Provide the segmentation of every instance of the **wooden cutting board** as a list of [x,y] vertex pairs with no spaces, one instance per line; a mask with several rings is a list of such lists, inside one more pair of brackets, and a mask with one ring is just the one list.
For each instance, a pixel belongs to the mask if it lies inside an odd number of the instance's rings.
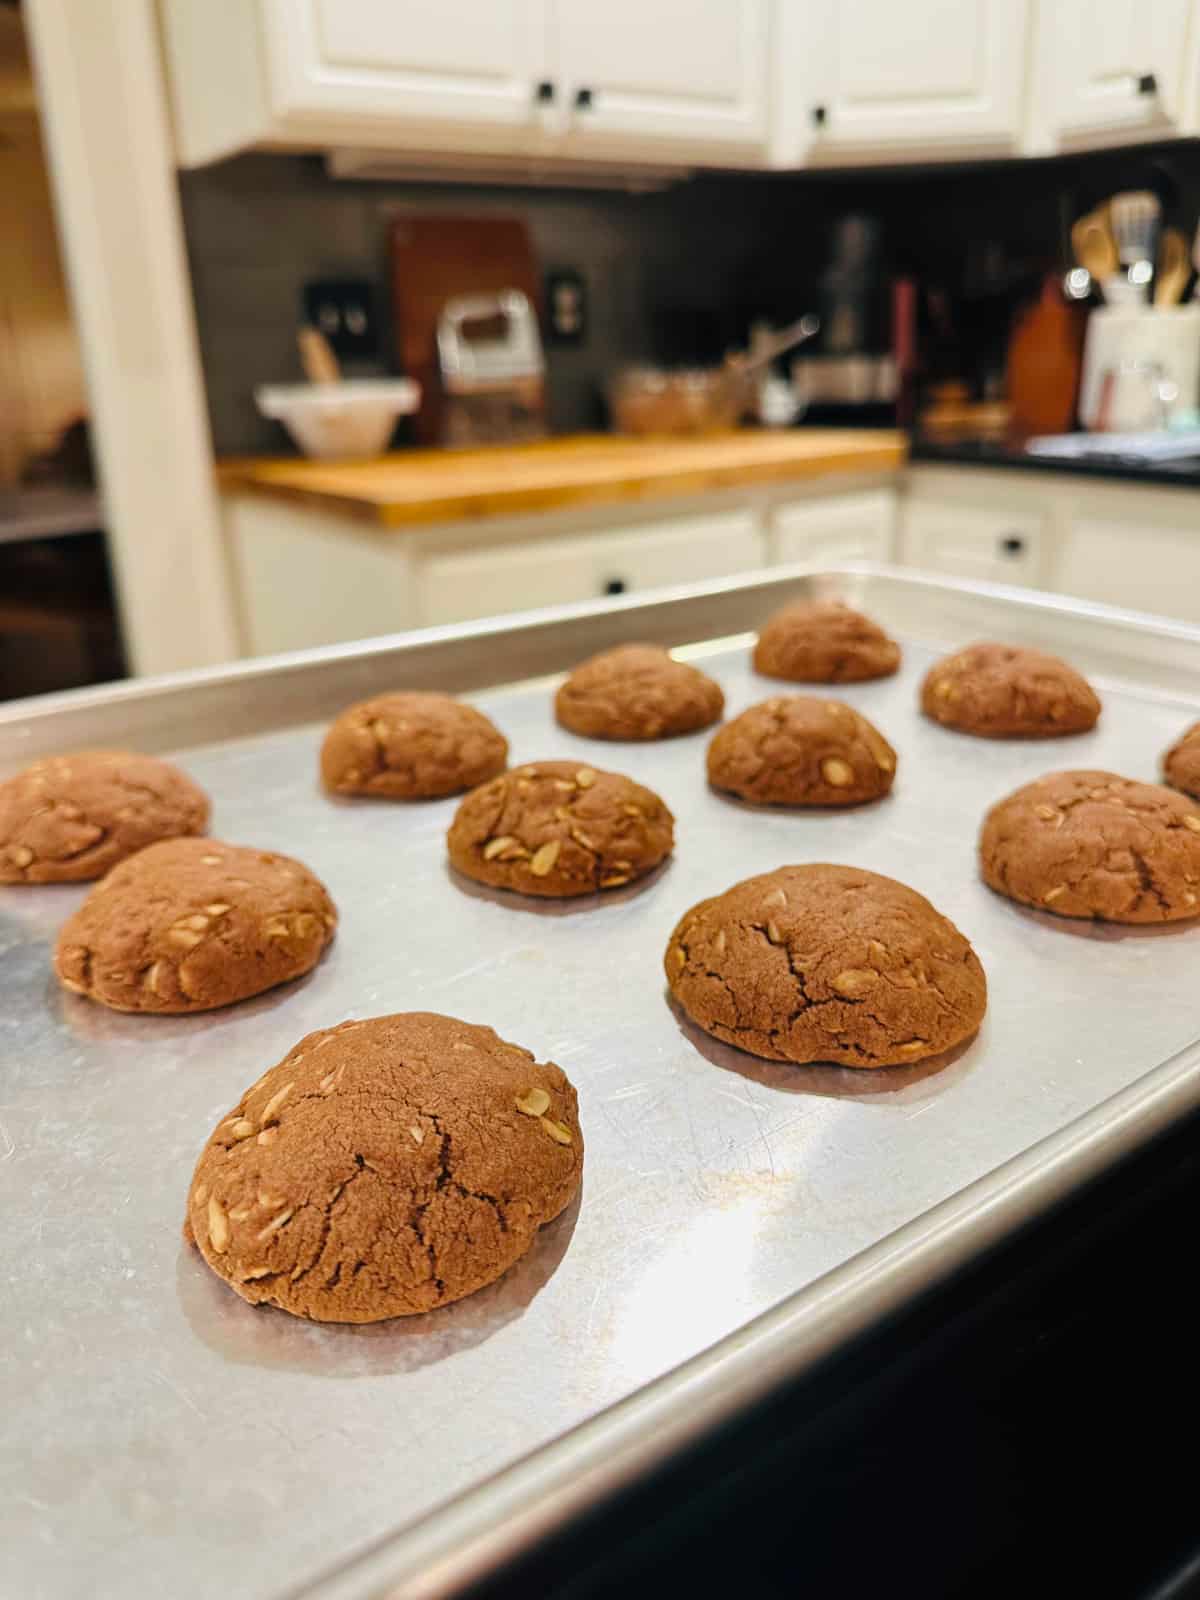
[[422,402],[415,419],[415,435],[420,444],[437,444],[440,440],[441,393],[436,340],[437,323],[445,302],[455,296],[514,288],[525,293],[540,315],[540,281],[527,225],[518,218],[414,215],[397,218],[391,229],[392,289],[396,352],[399,369],[422,384]]

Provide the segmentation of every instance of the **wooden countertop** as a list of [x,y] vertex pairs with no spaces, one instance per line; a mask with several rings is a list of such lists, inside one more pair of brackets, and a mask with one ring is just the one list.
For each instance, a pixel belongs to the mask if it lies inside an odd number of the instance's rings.
[[905,438],[899,431],[814,429],[774,431],[742,430],[692,438],[639,439],[613,435],[570,435],[523,445],[456,450],[412,450],[365,462],[340,463],[301,459],[233,459],[219,463],[218,476],[223,492],[272,496],[392,528],[689,494],[758,483],[803,480],[834,472],[896,470],[908,454]]

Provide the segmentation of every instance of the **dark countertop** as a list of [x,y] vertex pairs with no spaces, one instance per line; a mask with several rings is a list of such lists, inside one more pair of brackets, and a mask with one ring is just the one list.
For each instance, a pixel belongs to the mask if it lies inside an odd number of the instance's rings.
[[1147,464],[1124,458],[1068,460],[1028,455],[1019,446],[981,441],[937,443],[915,437],[911,445],[909,459],[912,464],[955,465],[1077,476],[1089,478],[1141,483],[1169,487],[1200,489],[1200,456],[1163,463]]

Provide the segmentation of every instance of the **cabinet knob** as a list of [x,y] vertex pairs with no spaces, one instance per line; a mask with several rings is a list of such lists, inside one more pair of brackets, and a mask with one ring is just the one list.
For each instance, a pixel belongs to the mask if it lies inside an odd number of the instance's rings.
[[537,83],[535,91],[535,98],[538,103],[545,104],[553,102],[555,95],[555,84],[549,80],[542,80]]
[[1156,94],[1158,90],[1156,75],[1152,72],[1138,76],[1136,88],[1139,95],[1152,96]]
[[606,595],[620,595],[627,592],[628,586],[625,579],[618,577],[614,577],[605,581],[602,592]]
[[811,113],[811,118],[814,126],[820,128],[826,124],[828,116],[827,107],[819,104],[813,107]]
[[586,87],[581,87],[576,90],[574,98],[574,105],[577,110],[584,110],[592,108],[594,102],[593,89]]
[[1000,536],[999,547],[1003,555],[1014,558],[1023,554],[1026,548],[1025,537],[1015,534]]

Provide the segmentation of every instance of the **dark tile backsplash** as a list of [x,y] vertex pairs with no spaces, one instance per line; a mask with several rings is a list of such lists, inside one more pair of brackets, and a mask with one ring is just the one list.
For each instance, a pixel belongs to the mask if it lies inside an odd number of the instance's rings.
[[848,211],[869,212],[882,220],[885,266],[944,289],[961,310],[959,339],[979,342],[979,361],[996,361],[1013,304],[1046,267],[1060,264],[1065,220],[1121,187],[1157,185],[1190,238],[1200,207],[1200,141],[1188,141],[1073,159],[875,173],[704,176],[649,194],[595,191],[333,181],[316,157],[251,154],[179,177],[215,446],[219,454],[283,451],[287,440],[253,406],[254,385],[299,377],[295,338],[305,280],[320,276],[368,276],[378,285],[385,357],[377,370],[391,369],[386,244],[390,219],[402,211],[521,215],[530,227],[541,270],[570,267],[582,273],[588,293],[588,336],[581,346],[548,351],[549,418],[556,432],[601,424],[604,381],[618,366],[638,360],[710,361],[744,338],[753,317],[787,320],[812,307],[833,221]]

